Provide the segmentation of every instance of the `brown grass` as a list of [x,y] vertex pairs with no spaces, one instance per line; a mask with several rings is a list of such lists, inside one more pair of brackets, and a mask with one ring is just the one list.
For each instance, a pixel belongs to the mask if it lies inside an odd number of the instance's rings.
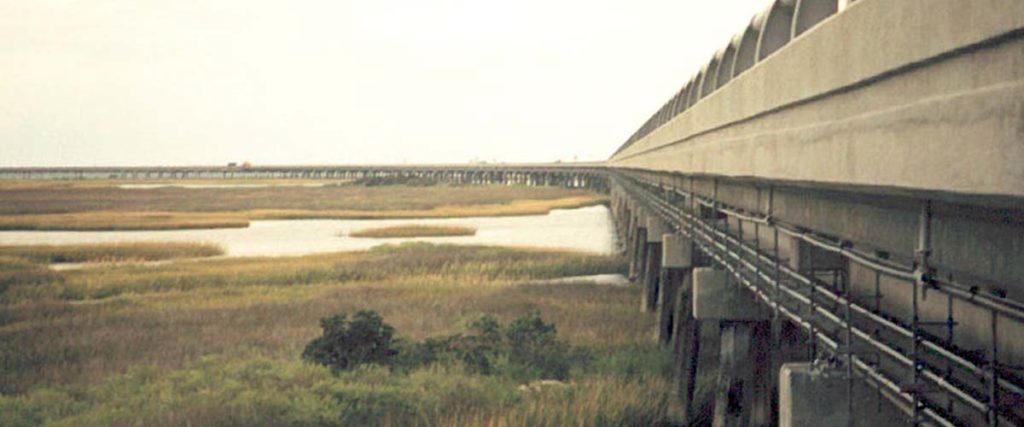
[[275,178],[271,179],[148,179],[141,180],[137,179],[35,179],[30,180],[16,179],[0,179],[0,189],[88,189],[117,187],[121,185],[130,185],[139,184],[176,186],[185,185],[253,185],[291,187],[297,187],[317,185],[337,186],[349,184],[353,180],[339,179],[323,179]]
[[418,187],[400,185],[378,186],[349,185],[318,187],[207,188],[201,189],[173,188],[139,189],[122,189],[114,187],[69,187],[9,188],[0,185],[0,215],[93,212],[240,212],[263,211],[419,211],[451,206],[501,205],[518,200],[549,200],[592,195],[590,192],[553,187],[500,186],[453,186],[441,185]]
[[68,188],[58,187],[0,188],[0,230],[159,230],[245,227],[253,220],[286,219],[347,219],[436,218],[482,216],[506,216],[544,214],[553,209],[573,208],[605,203],[606,196],[580,191],[546,187],[474,186],[460,187],[441,186],[423,187],[392,186],[372,187],[346,185],[330,187],[282,187],[223,189],[190,189],[170,188],[131,190],[112,188],[74,187]]
[[425,237],[454,236],[472,236],[476,234],[476,229],[471,227],[448,225],[433,225],[409,224],[407,225],[402,225],[372,228],[354,231],[348,234],[352,237],[371,238]]
[[193,213],[171,212],[116,212],[102,211],[95,212],[52,214],[36,214],[0,216],[0,230],[74,231],[146,230],[200,229],[223,228],[244,228],[249,226],[249,219],[244,215],[236,213]]
[[625,345],[649,340],[652,316],[636,311],[637,289],[583,285],[522,285],[533,279],[611,272],[623,269],[621,259],[567,252],[414,244],[357,252],[294,257],[223,259],[181,262],[155,266],[104,266],[86,270],[26,273],[0,293],[0,393],[20,392],[42,385],[93,383],[142,362],[162,368],[177,368],[204,355],[217,354],[232,357],[263,356],[293,360],[307,341],[318,333],[318,319],[340,311],[377,310],[403,335],[414,339],[459,332],[463,323],[487,312],[507,321],[534,307],[558,325],[560,333],[577,343],[609,342]]
[[68,263],[165,260],[170,259],[208,257],[224,255],[223,249],[216,245],[201,243],[173,242],[148,243],[138,242],[134,243],[114,243],[63,245],[0,245],[0,257],[10,257],[19,258],[38,263]]

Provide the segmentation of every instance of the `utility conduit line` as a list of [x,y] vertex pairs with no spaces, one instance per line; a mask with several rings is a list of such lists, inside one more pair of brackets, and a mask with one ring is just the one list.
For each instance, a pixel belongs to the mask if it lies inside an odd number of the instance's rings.
[[[891,277],[907,280],[914,280],[913,270],[883,259],[864,254],[838,244],[827,242],[808,233],[798,231],[796,227],[776,220],[770,221],[768,217],[758,217],[744,214],[738,211],[727,208],[721,208],[722,212],[745,220],[768,225],[776,224],[783,233],[800,239],[819,248],[844,255],[864,266],[881,272]],[[939,277],[933,277],[930,285],[932,289],[950,293],[959,299],[980,307],[999,311],[1000,315],[1010,317],[1017,321],[1024,322],[1024,305],[995,295],[990,295],[978,292],[976,287],[963,285],[955,281],[943,279]],[[678,193],[687,197],[695,196],[700,204],[709,204],[700,196],[677,189],[673,189]]]
[[[931,340],[919,337],[918,338],[923,346],[938,355],[954,362],[969,373],[979,376],[987,380],[995,377],[989,370],[945,348]],[[851,308],[873,321],[906,338],[914,339],[913,331],[863,307],[858,304],[851,304]],[[735,238],[727,235],[723,236],[713,228],[705,224],[698,219],[684,212],[678,212],[679,216],[700,225],[705,230],[732,242],[736,242]],[[811,287],[814,282],[787,267],[783,266],[780,270],[795,280]],[[1002,378],[997,378],[998,385],[1018,394],[1024,394],[1024,388]],[[844,299],[832,293],[826,288],[818,287],[818,293],[827,297],[837,305],[847,303]],[[744,244],[737,243],[737,246],[758,257],[760,261],[767,263],[773,261],[758,253]],[[792,297],[805,304],[810,304],[810,299],[801,294],[787,292]],[[655,204],[660,204],[659,200],[655,199],[650,201]],[[914,366],[911,360],[907,365]],[[770,278],[763,276],[770,283]],[[714,238],[709,238],[714,242]]]
[[[751,249],[748,245],[662,200],[623,178],[616,176],[618,182],[627,187],[655,212],[666,219],[682,233],[693,239],[703,251],[724,266],[762,300],[771,306],[777,306],[780,314],[792,319],[806,329],[815,327],[782,305],[778,293],[772,298],[759,289],[759,281],[774,286],[799,303],[806,303],[808,298],[776,279],[763,272],[762,264],[778,264],[778,257],[769,257],[760,253],[758,248]],[[913,332],[883,317],[878,313],[855,304],[848,298],[840,296],[787,268],[781,268],[774,271],[777,275],[784,272],[798,282],[812,286],[817,293],[835,302],[849,305],[849,309],[899,335],[914,337]],[[820,306],[814,312],[823,319],[846,328],[850,336],[855,336],[877,348],[899,364],[913,369],[918,364],[912,359],[882,343],[875,340],[868,334]],[[967,386],[953,384],[922,363],[921,378],[938,386],[982,413],[991,411],[996,421],[1004,414],[999,414],[999,407],[981,401],[959,387]],[[982,373],[983,377],[995,377],[997,381],[987,381],[1016,393],[1021,388],[1005,380],[993,368],[991,374],[984,375],[988,371],[933,342],[922,337],[920,345],[938,355],[956,363],[971,373]],[[949,423],[941,408],[933,408],[930,401],[924,407],[918,408],[919,414],[942,424]],[[876,386],[886,384],[884,374],[865,372],[866,377],[871,377]],[[871,368],[859,356],[850,355],[858,370],[864,372],[864,367]],[[913,396],[891,388],[884,393],[891,398],[894,391],[905,401]],[[861,255],[837,245],[839,253],[849,258]],[[771,219],[745,216],[744,221],[749,218],[774,227]],[[749,280],[742,268],[754,271],[755,281]],[[743,257],[741,253],[748,253],[754,257],[756,263],[752,263]],[[694,197],[693,193],[672,189],[677,193],[686,197]],[[800,233],[796,238],[809,239],[808,233]],[[1011,306],[1001,305],[998,309],[1014,311]],[[820,331],[815,331],[814,337],[828,336]],[[977,294],[972,294],[969,301],[978,302]],[[729,246],[735,246],[740,252],[729,251]],[[831,244],[815,238],[814,243]],[[831,350],[838,348],[823,341]],[[690,198],[691,205],[698,199]],[[718,255],[719,250],[726,255]],[[831,344],[837,342],[829,338]],[[728,215],[726,209],[720,210]],[[917,395],[918,389],[911,394]]]
[[[798,322],[802,326],[819,339],[824,339],[826,346],[833,350],[837,350],[838,346],[834,340],[818,330],[816,330],[812,323],[804,320],[787,309],[785,309],[787,316]],[[700,244],[698,240],[699,246],[713,258],[725,267],[742,282],[749,287],[753,285],[730,263],[704,244]],[[700,236],[709,241],[711,245],[718,247],[724,250],[725,246],[715,241],[714,238],[702,232]],[[771,299],[758,289],[752,289],[759,298],[767,303],[771,304]],[[792,295],[805,302],[810,301],[797,292],[786,287],[786,291]],[[901,354],[897,352],[889,354],[899,358],[906,363],[907,359]],[[826,315],[832,315],[824,309],[819,310]],[[730,257],[739,259],[736,254],[729,254]],[[886,347],[882,350],[894,351]],[[890,381],[887,381],[888,384],[895,384]],[[866,334],[861,333],[860,336],[866,336]],[[901,394],[906,399],[906,394]],[[833,317],[833,321],[838,319]]]

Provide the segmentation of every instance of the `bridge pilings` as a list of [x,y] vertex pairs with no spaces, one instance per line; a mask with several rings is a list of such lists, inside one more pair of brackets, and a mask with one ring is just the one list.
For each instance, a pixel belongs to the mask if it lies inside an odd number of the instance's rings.
[[[678,310],[679,290],[688,276],[693,265],[692,259],[693,255],[692,242],[674,233],[665,233],[662,237],[662,252],[659,303],[658,339],[662,344],[671,345],[675,341]],[[688,295],[682,297],[688,300]]]
[[646,215],[641,211],[634,211],[630,219],[629,234],[629,244],[630,248],[627,254],[629,261],[629,281],[635,281],[640,277],[646,258],[646,242],[647,238],[646,219]]
[[642,281],[645,290],[642,304],[646,311],[654,312],[658,310],[659,292],[663,273],[662,268],[662,246],[663,236],[669,231],[667,225],[659,218],[649,215],[646,219],[646,239],[643,264]]
[[693,317],[700,321],[717,322],[719,326],[719,367],[714,402],[714,427],[761,425],[770,425],[772,420],[771,399],[772,384],[770,380],[771,358],[770,314],[757,304],[753,295],[732,281],[728,273],[720,269],[703,267],[693,270]]

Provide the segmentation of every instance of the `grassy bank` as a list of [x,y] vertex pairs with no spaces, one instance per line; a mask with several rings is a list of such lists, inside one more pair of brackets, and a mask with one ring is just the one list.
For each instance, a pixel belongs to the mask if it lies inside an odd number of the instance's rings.
[[[669,390],[666,355],[653,341],[654,315],[638,311],[639,289],[582,284],[529,284],[530,280],[622,271],[625,263],[619,258],[564,252],[412,244],[366,251],[287,258],[227,259],[176,263],[152,267],[108,266],[83,271],[47,272],[47,277],[24,276],[7,287],[0,310],[0,425],[185,425],[487,425],[652,425],[663,419]],[[405,372],[369,367],[333,376],[328,369],[299,361],[304,345],[319,333],[318,319],[336,313],[375,309],[395,328],[401,339],[414,340],[463,332],[468,322],[488,313],[505,323],[533,309],[558,327],[558,336],[592,356],[574,367],[569,381],[549,386],[521,384],[510,378],[469,373],[454,365],[432,365]]]
[[289,426],[470,426],[562,426],[571,425],[594,426],[659,425],[663,421],[667,405],[667,381],[661,373],[649,372],[632,376],[589,376],[574,383],[546,386],[524,387],[500,378],[468,375],[459,370],[434,367],[401,374],[382,368],[369,367],[335,376],[326,368],[295,361],[282,361],[259,357],[243,360],[206,357],[181,369],[168,372],[141,366],[97,386],[81,389],[65,387],[41,390],[25,396],[0,399],[0,422],[12,427],[46,425],[118,425],[175,426],[182,425],[237,426],[260,425]]
[[371,238],[423,237],[456,236],[472,236],[476,234],[476,229],[471,227],[442,225],[426,225],[410,224],[366,229],[354,231],[348,234],[352,237]]
[[235,179],[93,179],[41,179],[37,180],[7,179],[0,179],[0,189],[12,189],[16,188],[25,189],[33,188],[40,189],[91,189],[116,187],[124,185],[135,185],[142,184],[146,185],[179,186],[223,186],[227,185],[299,187],[308,186],[331,186],[346,185],[353,180],[335,179],[245,179],[237,178]]
[[0,216],[0,230],[72,231],[106,231],[121,230],[125,231],[227,228],[244,228],[249,226],[249,218],[240,213],[195,213],[173,212],[118,212],[103,211],[99,212],[90,212],[55,214],[29,214]]
[[136,261],[149,261],[188,258],[212,257],[225,254],[223,249],[213,244],[177,242],[147,243],[130,243],[79,244],[73,245],[0,245],[0,257],[9,257],[20,258],[37,263],[74,263]]
[[144,189],[122,189],[114,187],[0,187],[0,230],[154,230],[246,227],[253,220],[290,219],[348,219],[437,218],[483,216],[503,216],[545,214],[551,210],[582,207],[605,203],[607,197],[583,191],[549,187],[474,186],[431,186],[427,187],[338,185],[322,187],[205,188],[201,189],[166,188]]
[[30,187],[6,186],[0,181],[0,215],[73,213],[80,212],[245,212],[274,210],[321,211],[418,211],[453,206],[501,205],[520,200],[550,200],[594,195],[590,192],[553,187],[536,187],[492,185],[470,186],[437,185],[426,187],[399,185],[378,186],[342,185],[319,187],[287,187],[277,186],[250,188],[207,188],[197,189],[170,187],[146,189],[124,189],[113,186],[99,187]]

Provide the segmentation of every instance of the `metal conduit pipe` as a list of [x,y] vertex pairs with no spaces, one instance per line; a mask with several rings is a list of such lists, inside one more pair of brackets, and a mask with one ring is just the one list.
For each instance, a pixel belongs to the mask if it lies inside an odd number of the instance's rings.
[[[841,254],[850,258],[862,265],[880,272],[892,277],[910,281],[917,279],[912,269],[896,265],[891,262],[844,247],[840,244],[825,241],[809,233],[798,231],[794,226],[783,223],[766,216],[754,216],[719,206],[718,210],[728,215],[747,221],[754,222],[764,225],[778,227],[779,231],[828,251]],[[1000,298],[975,291],[976,287],[967,286],[956,282],[938,278],[933,278],[932,289],[951,294],[961,300],[976,306],[997,311],[1000,315],[1017,321],[1024,322],[1024,304]],[[713,203],[700,196],[678,189],[672,191],[685,197],[694,197],[701,204],[708,207],[712,207]]]
[[[657,214],[672,222],[688,221],[689,229],[697,231],[694,236],[689,234],[686,226],[678,226],[679,230],[696,241],[707,240],[712,246],[701,244],[702,249],[721,263],[731,265],[730,271],[754,290],[767,304],[773,302],[736,267],[729,262],[727,258],[734,258],[739,265],[751,270],[767,284],[783,287],[788,295],[798,301],[809,302],[808,298],[789,286],[778,282],[768,275],[760,273],[761,268],[751,263],[738,254],[729,250],[728,245],[732,244],[745,252],[753,254],[759,263],[773,261],[742,242],[655,197],[651,197],[645,189],[634,193],[645,195],[644,200]],[[837,325],[855,332],[858,339],[868,343],[902,365],[913,368],[914,362],[901,353],[874,339],[869,334],[848,324],[833,313],[820,306],[814,310],[825,319]],[[983,412],[989,409],[988,405],[932,371],[929,367],[925,366],[922,373],[923,378],[935,384],[976,410]],[[955,362],[962,368],[989,379],[992,375],[978,366],[935,343],[925,340],[921,344],[938,355]],[[905,337],[914,335],[901,326],[856,304],[858,313]],[[792,271],[784,271],[801,283],[812,285],[815,291],[835,302],[848,303],[845,298],[839,296]],[[851,251],[842,252],[845,248],[812,238],[805,233],[797,233],[796,237],[813,240],[809,242],[827,246],[851,258],[864,256]],[[1011,391],[1019,393],[1021,387],[997,377],[999,385]],[[932,408],[924,408],[924,412],[929,418],[938,417],[935,421],[948,421]],[[775,227],[769,218],[746,217]],[[717,248],[726,253],[726,258],[714,253]],[[811,323],[800,321],[805,326]],[[683,194],[689,197],[693,194]]]
[[[921,344],[927,349],[957,364],[961,368],[988,381],[992,379],[992,374],[977,364],[947,349],[940,344],[926,338],[919,338]],[[740,242],[732,236],[710,226],[677,208],[669,206],[668,209],[675,209],[678,216],[697,223],[702,228],[714,234],[714,237],[707,237],[713,241],[718,238],[733,244],[756,257],[760,261],[770,264],[773,260],[759,253],[744,242]],[[913,331],[891,320],[877,314],[859,304],[850,302],[850,307],[861,315],[873,321],[906,338],[914,338]],[[809,286],[813,286],[815,293],[828,297],[834,304],[847,304],[846,299],[831,292],[828,288],[819,286],[809,279],[787,267],[781,265],[780,270],[791,278]],[[1012,392],[1024,395],[1024,388],[1000,377],[996,379],[1000,386]],[[807,304],[811,301],[800,294],[793,297]],[[772,278],[766,275],[761,275],[766,281],[773,282]],[[662,201],[654,199],[653,203],[657,204]],[[1020,313],[1012,313],[1017,316],[1006,316],[1016,318]],[[723,250],[727,249],[722,245]]]
[[[981,369],[981,368],[964,359],[960,358],[954,354],[949,352],[940,346],[933,343],[929,343],[930,347],[943,355],[958,361],[966,367],[971,368],[971,370]],[[1019,390],[1021,389],[1013,384],[1006,381],[1002,378],[997,378],[999,385],[1012,391]],[[871,316],[877,319],[882,319],[884,324],[888,326],[894,326],[902,330],[900,326],[876,316]],[[990,380],[992,376],[992,374],[983,370],[981,370],[978,374]],[[722,235],[717,229],[711,228],[709,226],[702,224],[702,227],[706,229],[710,229],[718,235]],[[958,390],[955,392],[950,392],[962,396],[967,396]],[[664,204],[659,200],[655,199],[652,201],[656,204]],[[721,246],[723,250],[727,250],[726,246]],[[734,244],[736,240],[729,237]],[[687,215],[687,218],[692,219],[692,217]],[[976,398],[974,402],[980,402]],[[669,206],[670,209],[674,209],[674,207]],[[935,378],[940,378],[936,376],[931,376]],[[749,269],[749,263],[743,262],[748,265]],[[821,290],[818,292],[825,291],[827,290]],[[680,216],[678,212],[676,216]],[[659,190],[661,189],[659,185]],[[663,206],[658,206],[663,208]]]
[[[887,388],[890,393],[886,394],[891,398],[901,400],[902,404],[897,406],[907,414],[911,414],[913,410],[907,409],[907,404],[913,399],[906,393],[901,391],[898,385],[855,356],[853,360],[860,362],[857,366],[868,376],[875,380],[876,384]],[[772,300],[763,292],[745,278],[726,260],[716,253],[716,251],[697,239],[693,239],[699,248],[724,267],[740,280],[742,284],[752,291],[763,301],[770,304]],[[810,322],[805,320],[785,306],[778,306],[779,312],[810,333],[829,348],[836,351],[840,346],[836,341],[822,332],[820,328],[815,328]],[[934,418],[942,425],[955,425],[935,413]],[[701,237],[715,245],[714,238],[704,233],[700,233]],[[686,232],[683,226],[677,228],[690,238],[697,237]],[[786,292],[793,292],[787,286]],[[724,245],[718,244],[715,246],[724,247]],[[660,213],[660,208],[655,210]]]

